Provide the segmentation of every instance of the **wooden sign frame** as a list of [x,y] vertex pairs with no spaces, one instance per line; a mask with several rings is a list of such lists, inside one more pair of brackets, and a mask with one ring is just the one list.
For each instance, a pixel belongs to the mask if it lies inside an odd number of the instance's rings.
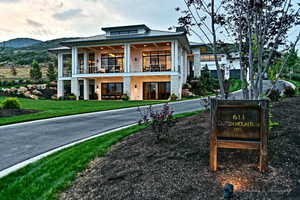
[[258,169],[262,172],[266,171],[267,167],[267,149],[269,125],[269,101],[265,100],[227,100],[211,99],[210,103],[211,107],[211,114],[210,112],[211,120],[210,147],[210,171],[216,171],[218,166],[217,157],[218,148],[248,149],[260,150]]

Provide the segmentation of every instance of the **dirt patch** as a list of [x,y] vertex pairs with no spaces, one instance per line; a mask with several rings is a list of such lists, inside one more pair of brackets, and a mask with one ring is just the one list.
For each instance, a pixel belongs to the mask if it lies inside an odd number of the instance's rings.
[[251,150],[219,150],[219,171],[214,173],[209,171],[209,117],[207,112],[180,120],[172,130],[172,139],[163,141],[155,144],[155,136],[149,128],[129,137],[113,147],[105,157],[94,160],[90,165],[87,170],[80,174],[74,184],[60,196],[62,200],[73,199],[118,199],[122,200],[159,199],[202,199],[223,199],[223,187],[225,183],[232,183],[235,187],[235,199],[300,199],[299,189],[300,179],[300,122],[298,118],[300,114],[300,96],[294,98],[286,99],[272,106],[273,121],[279,122],[280,126],[274,127],[270,135],[269,144],[269,170],[263,174],[257,170],[258,152]]
[[0,109],[0,118],[3,117],[7,117],[19,115],[30,114],[39,112],[41,111],[33,110],[17,109]]

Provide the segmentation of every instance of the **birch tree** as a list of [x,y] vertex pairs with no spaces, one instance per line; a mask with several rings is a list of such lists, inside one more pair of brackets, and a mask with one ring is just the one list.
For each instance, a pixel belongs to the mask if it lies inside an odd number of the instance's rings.
[[217,71],[221,98],[225,99],[224,84],[224,79],[222,69],[220,65],[218,60],[217,53],[218,44],[220,41],[218,38],[217,31],[218,27],[222,25],[222,16],[217,13],[222,8],[222,2],[213,0],[183,0],[186,7],[184,9],[180,8],[176,8],[176,10],[181,12],[184,15],[178,19],[178,24],[186,28],[189,34],[194,34],[199,37],[202,42],[207,43],[211,46]]
[[[226,17],[226,26],[230,29],[230,33],[236,40],[239,45],[239,47],[241,58],[241,69],[247,68],[242,71],[241,78],[244,82],[244,72],[245,70],[249,78],[248,82],[250,86],[243,87],[244,98],[257,99],[263,95],[263,77],[268,70],[273,65],[274,58],[276,54],[283,46],[287,44],[288,33],[291,28],[299,25],[300,20],[299,13],[299,3],[292,2],[291,0],[224,0],[224,10],[227,10]],[[242,62],[244,56],[247,58],[248,62]],[[298,40],[292,43],[296,44]],[[281,67],[285,68],[286,64]],[[249,97],[247,94],[248,91]]]

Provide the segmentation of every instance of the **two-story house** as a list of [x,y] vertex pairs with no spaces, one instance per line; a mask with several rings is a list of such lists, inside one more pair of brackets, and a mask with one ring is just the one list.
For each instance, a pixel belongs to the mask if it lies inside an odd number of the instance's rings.
[[48,50],[58,55],[58,97],[65,96],[64,85],[67,82],[71,82],[71,92],[79,99],[83,99],[88,100],[93,97],[99,100],[109,100],[120,99],[123,94],[127,94],[131,100],[143,100],[168,99],[171,94],[175,94],[180,100],[181,96],[182,85],[186,82],[189,71],[187,55],[190,50],[189,43],[185,31],[179,28],[176,32],[166,31],[152,30],[145,25],[133,25],[129,26],[125,26],[102,28],[105,34],[91,37],[77,39],[66,41],[62,43],[63,47]]
[[[217,71],[215,63],[215,59],[212,50],[212,46],[208,44],[204,44],[200,43],[190,42],[190,46],[192,53],[190,57],[194,77],[201,77],[201,72],[206,65],[211,73],[212,77],[217,78]],[[218,61],[223,71],[225,79],[232,78],[240,78],[240,59],[239,54],[237,50],[233,44],[221,44],[217,49],[217,55]]]

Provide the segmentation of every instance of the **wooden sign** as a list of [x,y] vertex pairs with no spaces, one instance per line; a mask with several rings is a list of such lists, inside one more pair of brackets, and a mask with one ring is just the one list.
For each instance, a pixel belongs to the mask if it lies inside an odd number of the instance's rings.
[[268,131],[269,117],[268,110],[269,102],[266,100],[225,100],[211,99],[211,124],[210,147],[210,168],[213,172],[217,170],[217,152],[218,148],[252,149],[259,150],[260,153],[259,166],[260,171],[265,171],[267,167],[267,149]]

